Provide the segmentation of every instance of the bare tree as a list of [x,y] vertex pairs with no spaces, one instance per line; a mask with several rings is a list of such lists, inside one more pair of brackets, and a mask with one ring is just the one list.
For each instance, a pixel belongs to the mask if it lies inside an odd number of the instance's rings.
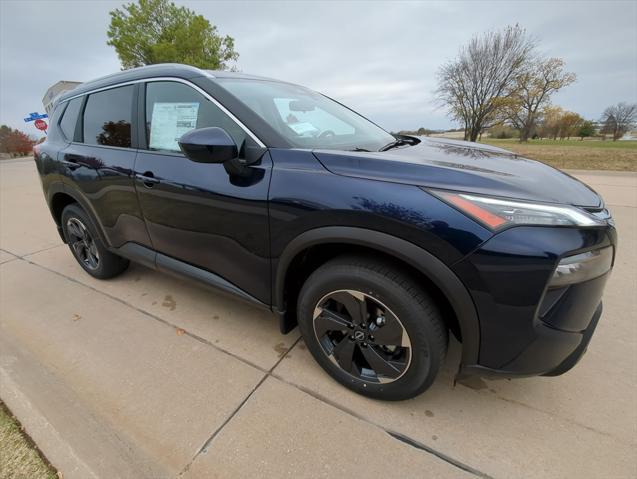
[[520,141],[525,142],[533,132],[541,110],[550,103],[550,95],[574,82],[577,76],[573,73],[564,72],[564,61],[559,58],[549,58],[547,59],[533,59],[526,64],[524,72],[517,76],[517,84],[512,99],[513,101],[509,103],[507,117],[514,127],[520,130]]
[[475,141],[481,132],[502,120],[503,109],[513,99],[519,76],[524,71],[524,67],[535,47],[535,42],[528,37],[524,29],[517,25],[507,27],[502,31],[489,32],[472,38],[468,45],[461,48],[457,57],[441,67],[438,73],[438,86],[436,93],[439,102],[446,107],[450,116],[464,125],[465,133],[465,140]]
[[622,102],[607,108],[602,115],[601,121],[603,124],[602,132],[612,134],[613,141],[616,141],[632,128],[637,118],[637,104],[629,104]]

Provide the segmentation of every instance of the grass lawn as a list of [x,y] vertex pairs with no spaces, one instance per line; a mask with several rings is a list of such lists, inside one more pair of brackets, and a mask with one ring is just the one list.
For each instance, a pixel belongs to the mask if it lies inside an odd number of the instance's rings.
[[22,431],[19,424],[6,408],[0,401],[0,479],[57,479],[58,475],[52,468],[40,455],[29,438]]
[[512,151],[522,156],[541,161],[560,169],[582,169],[632,171],[637,171],[637,141],[616,141],[618,142],[595,140],[530,140],[526,143],[521,143],[517,140],[512,140],[483,139],[482,143],[493,145]]

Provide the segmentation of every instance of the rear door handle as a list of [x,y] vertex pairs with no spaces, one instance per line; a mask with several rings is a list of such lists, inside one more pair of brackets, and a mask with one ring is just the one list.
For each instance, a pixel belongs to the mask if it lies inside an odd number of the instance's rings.
[[83,159],[83,156],[81,155],[74,154],[70,153],[66,153],[65,155],[64,153],[64,160],[70,162],[76,163]]
[[79,155],[71,154],[64,154],[63,159],[61,163],[71,170],[75,170],[81,166],[80,161],[83,158]]
[[136,173],[138,174],[135,174],[136,179],[140,181],[144,184],[144,186],[148,188],[152,188],[155,184],[159,183],[161,181],[159,179],[155,178],[153,173],[149,171],[147,171],[142,174]]
[[75,162],[64,160],[62,160],[61,163],[66,167],[71,170],[74,170],[80,167],[81,165]]

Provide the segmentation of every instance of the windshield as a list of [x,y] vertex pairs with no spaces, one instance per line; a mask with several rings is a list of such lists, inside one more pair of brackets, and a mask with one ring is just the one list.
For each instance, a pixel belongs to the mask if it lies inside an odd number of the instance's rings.
[[295,147],[300,148],[318,149],[363,150],[376,151],[396,139],[384,130],[351,110],[320,94],[299,86],[272,81],[230,78],[219,78],[218,83],[252,110],[272,127]]

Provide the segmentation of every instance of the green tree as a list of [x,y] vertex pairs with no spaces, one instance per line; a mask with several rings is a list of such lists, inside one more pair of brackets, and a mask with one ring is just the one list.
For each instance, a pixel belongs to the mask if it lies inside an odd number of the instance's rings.
[[595,123],[589,120],[584,120],[579,127],[577,134],[582,141],[586,137],[592,137],[595,133]]
[[217,27],[213,25],[204,17],[185,7],[179,7],[167,0],[139,0],[110,12],[111,20],[108,32],[108,44],[114,47],[124,69],[159,63],[183,63],[206,69],[224,70],[229,68],[229,62],[236,60],[239,55],[234,49],[234,39],[227,35],[223,38],[218,32]]

